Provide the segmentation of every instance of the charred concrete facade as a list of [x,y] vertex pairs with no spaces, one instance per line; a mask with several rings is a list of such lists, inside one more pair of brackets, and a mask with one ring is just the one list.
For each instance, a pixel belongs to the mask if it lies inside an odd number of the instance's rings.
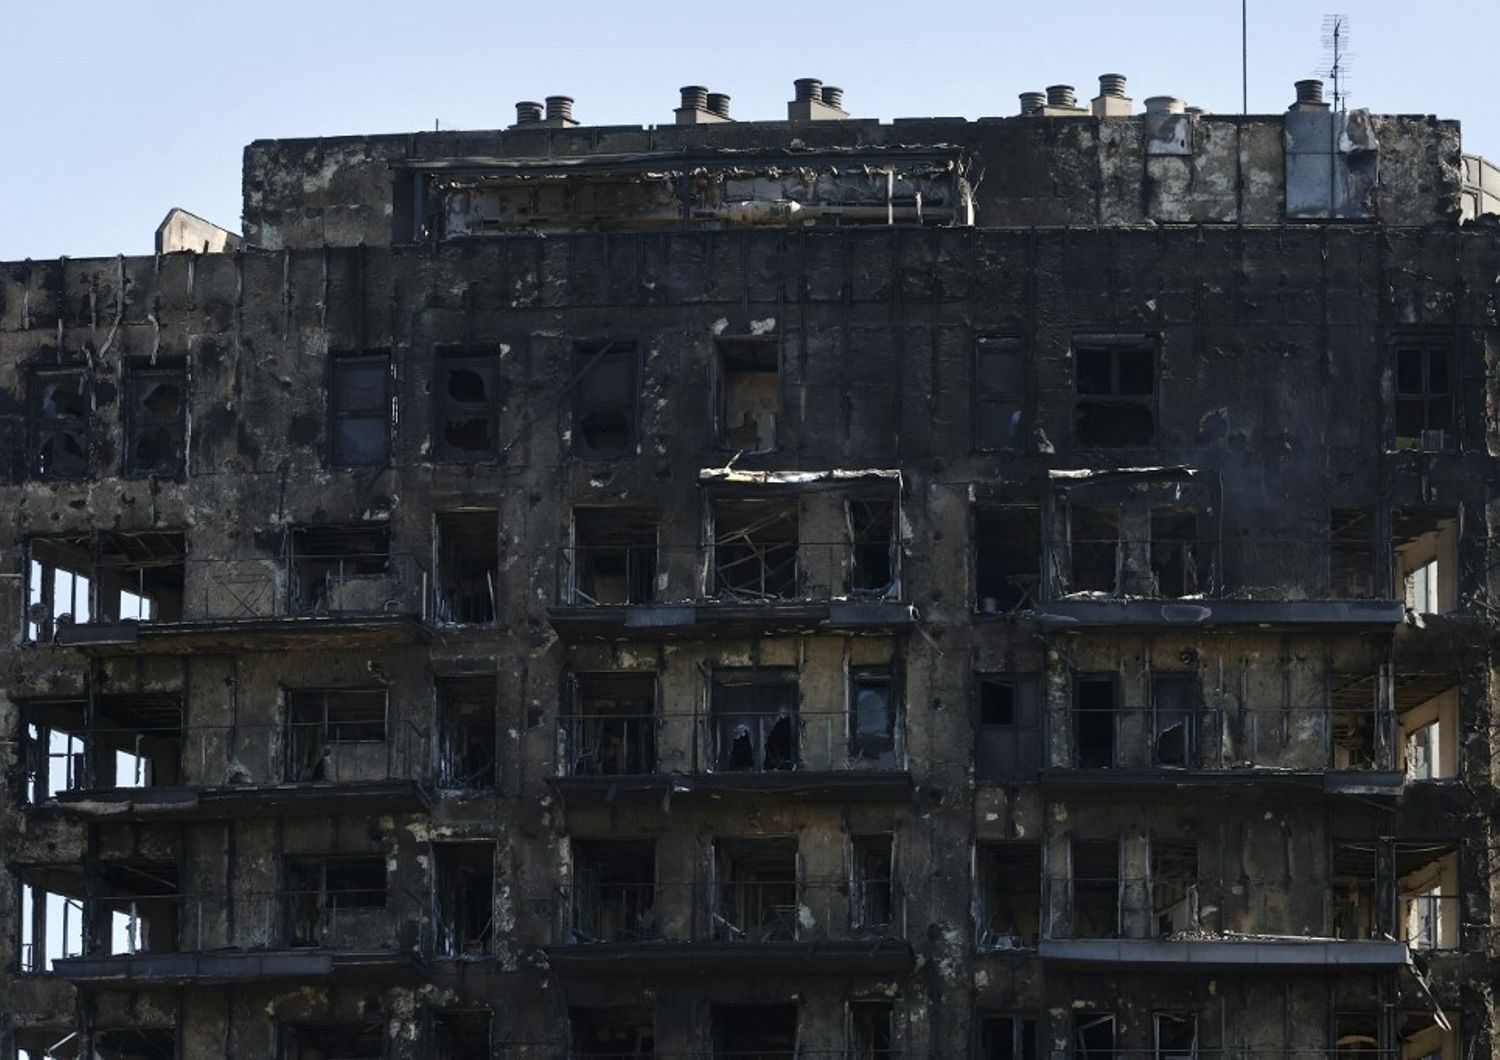
[[725,95],[687,88],[671,126],[579,126],[565,97],[524,105],[507,131],[260,142],[246,149],[244,244],[195,218],[168,220],[156,257],[0,264],[0,418],[5,440],[0,723],[8,783],[0,822],[4,1046],[13,1057],[917,1057],[1494,1056],[1496,456],[1497,234],[1484,220],[1488,163],[1463,156],[1454,122],[1328,110],[1308,84],[1286,115],[1217,118],[1157,97],[1140,114],[1111,76],[1088,108],[1058,85],[1012,118],[858,121],[833,87],[799,81],[787,122],[733,122]]

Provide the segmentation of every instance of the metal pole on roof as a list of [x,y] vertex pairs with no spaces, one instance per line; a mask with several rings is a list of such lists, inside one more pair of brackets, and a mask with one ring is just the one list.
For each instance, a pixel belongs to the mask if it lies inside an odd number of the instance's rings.
[[1247,14],[1248,0],[1241,0],[1242,16],[1242,114],[1248,114],[1248,38],[1247,27],[1248,23]]

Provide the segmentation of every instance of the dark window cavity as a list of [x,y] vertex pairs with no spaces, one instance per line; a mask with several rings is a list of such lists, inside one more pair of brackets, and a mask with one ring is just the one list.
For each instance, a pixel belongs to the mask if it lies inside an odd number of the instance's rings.
[[1198,1054],[1197,1014],[1158,1012],[1153,1015],[1155,1041],[1154,1060],[1195,1060]]
[[492,1012],[485,1010],[458,1010],[454,1011],[438,1011],[433,1013],[433,1060],[489,1060],[493,1055],[491,1043]]
[[635,448],[639,389],[637,348],[634,343],[617,340],[598,344],[579,345],[575,352],[577,379],[574,388],[574,408],[572,444],[574,454],[581,457],[607,459],[629,455]]
[[573,512],[573,545],[567,570],[572,576],[565,586],[571,603],[581,605],[620,605],[649,603],[654,599],[657,568],[657,518],[655,513],[644,509],[617,507],[578,507]]
[[799,759],[799,689],[797,671],[790,668],[758,668],[754,669],[720,669],[713,676],[712,706],[714,722],[716,767],[721,770],[753,772],[794,769]]
[[977,920],[978,933],[977,946],[982,951],[1010,950],[1036,947],[1039,938],[1041,918],[1042,872],[1041,844],[1034,840],[1009,840],[979,844],[976,859],[979,905]]
[[377,855],[322,858],[293,858],[287,860],[285,901],[287,938],[292,947],[383,949],[393,942],[386,917],[375,912],[385,910],[387,903],[387,874],[385,857]]
[[1435,344],[1403,343],[1396,350],[1395,427],[1395,448],[1431,451],[1453,448],[1456,443],[1456,427],[1454,411],[1454,391],[1449,348]]
[[743,500],[739,499],[720,499],[713,504],[714,551],[713,560],[713,588],[715,595],[749,602],[794,598],[798,591],[798,542],[799,508],[796,499]]
[[1335,599],[1366,599],[1375,596],[1375,536],[1374,511],[1367,509],[1335,508],[1329,512],[1329,552],[1330,594]]
[[384,524],[360,524],[351,526],[315,526],[293,528],[289,537],[289,607],[295,612],[326,614],[390,611],[394,608],[389,526]]
[[978,781],[990,783],[1011,783],[1035,779],[1041,764],[1041,746],[1039,722],[1039,678],[1035,675],[993,675],[979,675],[977,682],[978,733],[976,772]]
[[126,374],[126,431],[125,466],[127,474],[171,478],[180,476],[185,469],[186,409],[186,374],[184,366],[162,363],[155,366],[143,364],[130,366]]
[[1119,511],[1113,507],[1070,506],[1068,511],[1070,540],[1071,572],[1068,589],[1073,592],[1092,592],[1114,594],[1118,592],[1121,561]]
[[795,941],[799,931],[798,913],[797,842],[795,838],[718,839],[714,846],[715,906],[713,920],[715,938],[721,941],[758,943]]
[[89,427],[92,416],[92,393],[88,388],[86,375],[78,371],[39,371],[30,378],[31,473],[34,478],[55,480],[84,478],[88,473]]
[[50,641],[73,625],[125,622],[173,622],[182,620],[185,588],[185,538],[181,532],[165,531],[124,532],[112,531],[89,536],[32,538],[27,569],[27,637],[33,641]]
[[433,845],[433,894],[435,898],[437,951],[441,957],[482,957],[491,953],[494,937],[495,845],[487,842],[446,842]]
[[361,745],[384,744],[387,730],[387,698],[384,689],[294,689],[286,692],[285,779],[290,782],[346,781],[384,778],[391,769],[384,746],[364,750]]
[[745,453],[766,453],[776,449],[780,405],[779,355],[777,341],[760,339],[726,339],[718,341],[718,377],[720,389],[718,403],[719,443],[723,448]]
[[1199,678],[1196,673],[1168,673],[1158,672],[1151,675],[1153,735],[1153,762],[1160,767],[1197,768],[1200,764],[1197,746],[1197,732],[1200,696]]
[[498,362],[493,355],[476,355],[463,350],[439,350],[436,360],[434,441],[439,459],[450,462],[482,462],[494,460],[498,454],[498,417],[500,405]]
[[572,941],[580,943],[609,942],[637,942],[660,937],[660,927],[655,910],[655,843],[650,840],[573,840]]
[[878,1000],[863,1000],[849,1003],[849,1060],[890,1060],[896,1055],[893,1049],[893,1006],[891,1002]]
[[1117,839],[1089,840],[1074,838],[1071,844],[1071,875],[1069,879],[1071,903],[1071,938],[1118,938],[1120,927],[1120,888],[1119,843]]
[[1136,447],[1152,444],[1156,430],[1156,346],[1146,337],[1110,338],[1076,343],[1074,351],[1077,410],[1076,434],[1079,445],[1099,447]]
[[866,929],[891,927],[896,924],[896,895],[894,873],[894,842],[891,834],[852,836],[850,849],[851,863],[851,919],[853,927]]
[[854,596],[883,597],[899,595],[897,572],[898,551],[895,530],[895,503],[886,499],[852,499],[847,502],[846,515],[851,546],[849,592]]
[[335,1057],[339,1060],[381,1060],[385,1057],[386,1027],[384,1022],[378,1020],[347,1023],[329,1023],[288,1025],[283,1028],[283,1060],[324,1060]]
[[1039,509],[1030,505],[978,509],[975,514],[976,551],[975,562],[977,611],[987,614],[1001,614],[1032,609],[1040,598],[1041,524]]
[[571,1051],[568,1055],[579,1060],[651,1060],[654,1056],[654,1023],[650,1010],[633,1008],[603,1008],[599,1009],[573,1009],[570,1013]]
[[497,611],[496,587],[498,578],[498,512],[492,509],[443,512],[436,513],[437,563],[435,605],[437,622],[450,624],[482,624],[494,622]]
[[1156,595],[1169,598],[1193,596],[1209,592],[1212,542],[1203,538],[1203,522],[1196,511],[1164,506],[1152,506],[1150,513],[1150,561]]
[[1151,929],[1159,937],[1169,937],[1175,934],[1196,932],[1206,927],[1200,922],[1198,853],[1196,841],[1179,839],[1162,839],[1152,836],[1150,849],[1151,897],[1154,922]]
[[1118,682],[1114,674],[1099,675],[1080,675],[1075,679],[1073,720],[1074,732],[1074,758],[1076,767],[1083,769],[1113,768],[1116,764],[1116,746],[1118,699]]
[[850,676],[849,708],[850,757],[855,759],[893,765],[895,761],[899,707],[899,698],[891,669],[887,667],[855,669]]
[[377,354],[342,354],[333,356],[331,379],[331,461],[335,467],[381,466],[389,462],[393,401],[390,384],[391,364],[389,354]]
[[440,677],[436,679],[437,705],[438,782],[442,788],[455,790],[491,790],[497,783],[496,742],[497,728],[496,677],[489,675],[466,677]]
[[573,700],[564,722],[568,738],[567,769],[572,776],[611,776],[649,774],[655,770],[655,714],[656,676],[648,672],[597,672],[573,674],[572,678]]
[[991,1014],[981,1013],[978,1018],[978,1035],[979,1047],[977,1060],[1039,1060],[1037,1041],[1037,1022],[1034,1017],[1005,1014]]
[[1024,443],[1026,428],[1026,358],[1018,339],[983,337],[978,340],[975,368],[974,414],[975,448],[982,451],[1020,448]]

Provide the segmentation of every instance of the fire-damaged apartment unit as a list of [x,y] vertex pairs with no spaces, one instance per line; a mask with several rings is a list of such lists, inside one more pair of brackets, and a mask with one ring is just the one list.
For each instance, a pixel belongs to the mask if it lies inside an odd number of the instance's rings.
[[20,1059],[948,1060],[1468,1060],[1497,1053],[1495,904],[1500,454],[1500,170],[1462,151],[1456,122],[1331,109],[1308,81],[1285,114],[1220,117],[1160,96],[1137,108],[1110,74],[1088,105],[1059,85],[999,118],[855,119],[838,88],[800,80],[784,122],[733,121],[725,94],[687,87],[671,121],[650,128],[579,125],[566,96],[521,105],[509,129],[256,142],[245,151],[243,236],[174,210],[152,256],[0,264],[0,754],[6,778],[0,821],[0,1054]]

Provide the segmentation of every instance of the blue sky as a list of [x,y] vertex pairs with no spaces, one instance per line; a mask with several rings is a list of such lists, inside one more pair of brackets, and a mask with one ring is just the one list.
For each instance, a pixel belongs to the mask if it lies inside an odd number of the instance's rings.
[[[1240,104],[1240,0],[935,3],[887,2],[763,5],[651,0],[510,3],[316,0],[227,3],[0,0],[0,59],[9,101],[0,124],[0,259],[150,253],[155,226],[176,205],[238,230],[241,148],[253,139],[453,128],[495,128],[512,122],[514,101],[561,93],[576,96],[575,116],[589,124],[669,123],[680,85],[694,83],[729,93],[739,119],[783,118],[793,78],[809,75],[846,88],[846,107],[859,117],[1012,115],[1020,91],[1069,82],[1091,97],[1101,72],[1125,73],[1133,99],[1168,93],[1216,111],[1238,111]],[[1354,36],[1350,105],[1397,113],[1433,113],[1463,121],[1466,151],[1500,156],[1500,115],[1489,101],[1493,45],[1477,8],[1438,15],[1427,3],[1345,0]],[[1250,110],[1279,112],[1292,100],[1292,81],[1314,75],[1322,61],[1321,23],[1329,8],[1288,0],[1250,0]]]

